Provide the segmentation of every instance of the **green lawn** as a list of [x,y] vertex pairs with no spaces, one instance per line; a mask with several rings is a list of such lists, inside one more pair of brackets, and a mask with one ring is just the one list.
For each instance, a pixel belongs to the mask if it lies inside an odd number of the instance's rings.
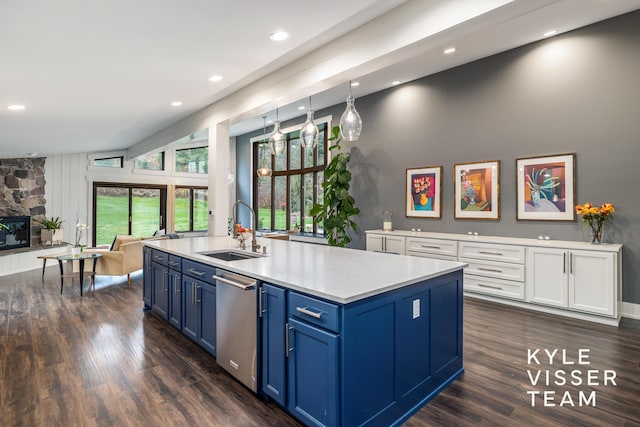
[[[97,216],[96,245],[105,244],[111,244],[116,234],[128,234],[128,198],[124,196],[117,196],[97,195]],[[133,236],[148,237],[159,229],[159,200],[154,197],[138,197],[134,196],[132,200],[133,208],[132,217],[133,221]],[[189,222],[189,208],[188,199],[176,199],[176,209],[175,228],[179,231],[187,230]],[[195,206],[194,230],[204,230],[208,229],[207,216],[207,203],[196,199]]]

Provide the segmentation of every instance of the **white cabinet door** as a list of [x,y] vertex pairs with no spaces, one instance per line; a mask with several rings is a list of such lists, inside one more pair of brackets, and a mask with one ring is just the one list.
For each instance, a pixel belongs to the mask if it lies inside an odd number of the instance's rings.
[[372,251],[383,252],[383,241],[384,237],[381,235],[372,234],[367,232],[366,239],[366,251]]
[[615,315],[615,285],[616,281],[615,254],[589,251],[571,251],[569,263],[569,307],[577,310],[606,315]]
[[368,233],[366,239],[366,251],[373,251],[391,253],[403,255],[405,254],[405,238],[402,236],[397,236],[381,234],[376,234]]
[[562,307],[568,307],[568,267],[567,263],[568,251],[559,249],[541,248],[527,248],[526,275],[526,289],[527,301],[553,306]]
[[385,238],[384,251],[389,253],[393,253],[403,255],[405,254],[405,238],[401,236],[390,236],[388,235],[383,238]]

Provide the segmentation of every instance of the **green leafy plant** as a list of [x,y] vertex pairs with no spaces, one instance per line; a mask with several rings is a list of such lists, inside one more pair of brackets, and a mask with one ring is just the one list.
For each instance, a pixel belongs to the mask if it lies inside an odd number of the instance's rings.
[[52,217],[48,219],[46,217],[42,220],[38,221],[35,221],[42,225],[45,229],[54,231],[59,230],[62,228],[62,223],[65,221],[60,219],[60,217]]
[[339,126],[334,126],[331,131],[332,135],[329,141],[335,143],[327,148],[334,153],[325,170],[325,180],[322,185],[324,197],[323,204],[314,204],[310,212],[316,224],[323,222],[328,245],[343,247],[351,241],[350,231],[357,232],[357,225],[351,218],[361,212],[355,205],[355,199],[349,193],[351,174],[347,168],[350,158],[350,154],[341,152],[341,140]]

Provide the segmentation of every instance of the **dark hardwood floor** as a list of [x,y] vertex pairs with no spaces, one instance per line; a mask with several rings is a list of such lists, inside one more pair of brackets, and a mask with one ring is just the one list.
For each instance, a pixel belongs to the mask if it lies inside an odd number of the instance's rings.
[[[98,277],[96,289],[80,297],[77,282],[66,285],[61,296],[56,268],[50,267],[42,283],[39,270],[0,278],[0,426],[285,426],[298,424],[274,404],[262,401],[218,367],[213,359],[163,321],[141,310],[141,275],[133,276],[131,290],[126,287],[126,279]],[[640,426],[640,328],[638,322],[628,321],[619,329],[506,307],[467,298],[465,304],[464,375],[410,419],[405,426]],[[598,385],[556,386],[553,374],[559,369],[580,371],[576,376],[587,382],[587,370],[597,370]],[[526,370],[551,370],[551,385],[532,385]],[[545,407],[543,398],[537,397],[533,406],[528,390],[555,392],[552,406]],[[578,406],[580,392],[588,399],[595,390],[595,406]],[[615,384],[604,385],[603,370],[615,370]],[[542,349],[535,355],[540,364],[528,364],[528,349]],[[560,349],[551,366],[544,350]],[[578,365],[578,349],[589,350]],[[569,392],[574,408],[567,403],[565,391]],[[566,366],[562,364],[562,349],[566,350]]]

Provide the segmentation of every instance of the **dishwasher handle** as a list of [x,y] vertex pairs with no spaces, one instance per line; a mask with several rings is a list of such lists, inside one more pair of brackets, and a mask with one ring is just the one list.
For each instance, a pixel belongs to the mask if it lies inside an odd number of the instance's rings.
[[211,276],[217,281],[230,285],[245,291],[254,289],[256,285],[256,281],[251,282],[247,284],[245,284],[230,280],[221,276],[215,275]]

